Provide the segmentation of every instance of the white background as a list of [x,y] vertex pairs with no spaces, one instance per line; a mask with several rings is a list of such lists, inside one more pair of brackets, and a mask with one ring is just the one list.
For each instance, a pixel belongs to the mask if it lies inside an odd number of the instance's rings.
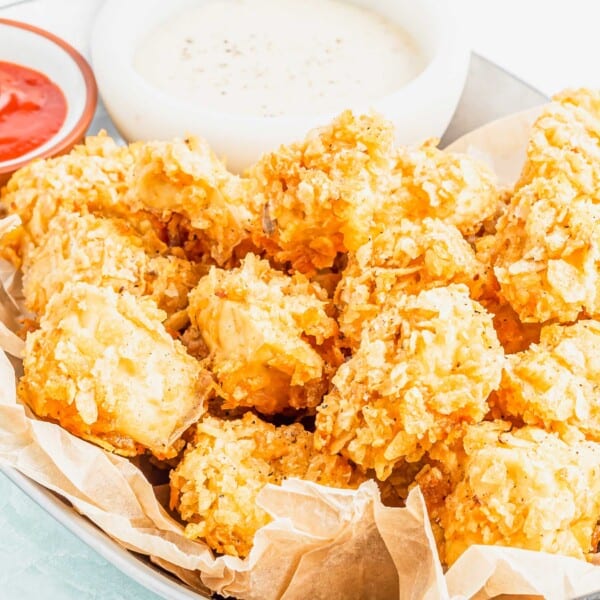
[[474,50],[504,67],[511,72],[548,95],[556,92],[565,87],[580,86],[600,88],[600,0],[450,0],[459,10]]

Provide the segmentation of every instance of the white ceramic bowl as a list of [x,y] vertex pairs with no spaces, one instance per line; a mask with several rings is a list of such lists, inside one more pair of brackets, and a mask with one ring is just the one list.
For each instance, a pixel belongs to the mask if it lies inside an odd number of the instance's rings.
[[[110,115],[123,137],[128,140],[168,139],[173,137],[194,134],[205,137],[219,156],[226,157],[229,168],[237,172],[253,163],[265,152],[276,148],[279,144],[303,138],[308,130],[331,120],[333,113],[291,117],[259,117],[216,112],[194,103],[179,100],[152,86],[133,67],[135,50],[150,30],[175,12],[183,9],[195,0],[127,0],[107,0],[99,14],[92,35],[92,60],[101,95]],[[413,37],[426,57],[427,65],[420,75],[399,90],[374,102],[372,107],[395,123],[400,143],[413,143],[432,136],[441,136],[450,121],[463,89],[469,61],[469,50],[449,0],[351,0],[355,4],[369,7],[404,27]]]
[[46,75],[62,90],[67,102],[67,112],[65,120],[59,131],[42,145],[14,159],[0,162],[0,185],[14,172],[35,158],[51,156],[65,152],[82,139],[92,119],[96,107],[97,97],[97,89],[93,73],[84,58],[73,48],[63,40],[48,32],[25,23],[0,18],[0,61],[12,62],[38,71]]

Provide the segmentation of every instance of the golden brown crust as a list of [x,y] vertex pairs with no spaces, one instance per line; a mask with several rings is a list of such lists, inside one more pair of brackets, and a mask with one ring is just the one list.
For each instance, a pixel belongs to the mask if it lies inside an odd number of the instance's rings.
[[334,301],[340,312],[338,319],[346,343],[353,349],[359,347],[362,329],[383,309],[399,301],[403,294],[415,294],[422,290],[461,282],[471,288],[471,294],[476,298],[480,293],[484,269],[477,259],[474,251],[454,226],[437,219],[426,218],[419,223],[406,219],[394,224],[350,255],[347,267],[343,271],[341,280],[336,290]]
[[296,477],[335,487],[356,487],[362,479],[343,458],[317,454],[313,448],[312,435],[299,424],[276,427],[247,412],[241,419],[226,421],[206,416],[197,426],[194,440],[188,447],[181,462],[171,474],[171,507],[176,509],[187,523],[186,536],[204,539],[215,551],[236,556],[246,556],[250,551],[256,531],[270,521],[269,515],[256,504],[256,496],[267,483],[279,484],[288,477]]
[[517,189],[533,182],[535,178],[553,179],[559,175],[565,177],[577,190],[577,194],[592,197],[596,201],[600,200],[600,91],[587,89],[570,89],[553,96],[553,102],[546,106],[532,127],[526,153],[526,158]]
[[[204,140],[190,137],[185,140],[175,140],[171,142],[150,142],[140,145],[133,167],[134,175],[124,200],[134,211],[146,211],[156,215],[162,223],[168,223],[173,215],[178,215],[186,220],[177,227],[180,244],[196,242],[195,255],[209,254],[219,265],[225,264],[233,255],[237,246],[249,239],[252,224],[258,217],[256,211],[252,210],[251,198],[246,189],[248,183],[227,171],[223,162],[219,161]],[[173,231],[169,240],[174,241]]]
[[483,307],[469,297],[467,286],[454,284],[447,287],[429,289],[414,296],[405,296],[374,319],[363,333],[360,346],[351,359],[341,365],[332,381],[333,389],[318,408],[315,439],[317,446],[327,452],[340,452],[365,469],[373,468],[380,479],[388,477],[395,465],[405,459],[411,462],[419,460],[436,441],[442,440],[461,422],[478,422],[487,412],[486,398],[499,383],[503,359],[503,353],[492,325],[492,318]]
[[252,181],[254,197],[260,208],[262,219],[260,226],[252,233],[255,243],[278,262],[284,264],[289,262],[295,270],[311,275],[333,265],[338,254],[357,249],[368,240],[370,232],[375,228],[374,214],[386,195],[394,186],[392,170],[393,127],[375,115],[355,116],[347,110],[328,126],[310,133],[304,142],[281,147],[276,151],[265,156],[246,172],[246,176]]
[[436,147],[437,140],[429,140],[417,148],[406,147],[398,148],[396,152],[394,173],[400,175],[400,185],[384,204],[376,218],[377,224],[382,227],[401,218],[420,220],[428,217],[440,219],[451,225],[456,226],[465,236],[477,233],[485,222],[496,214],[500,198],[493,173],[487,166],[467,155],[442,151]]
[[498,221],[495,272],[503,295],[524,323],[549,321],[570,322],[582,316],[593,317],[600,315],[600,281],[599,272],[600,240],[600,93],[588,90],[566,90],[546,107],[533,126],[528,146],[525,166],[507,211]]
[[582,197],[565,176],[559,175],[552,179],[536,179],[516,192],[507,211],[498,224],[496,257],[494,271],[503,295],[524,323],[542,323],[549,320],[570,322],[585,314],[589,316],[600,316],[600,204],[596,204],[588,197]]
[[592,535],[600,514],[600,445],[575,439],[568,442],[533,426],[510,430],[510,425],[502,422],[487,422],[469,427],[463,441],[466,458],[462,460],[464,474],[439,511],[440,523],[444,531],[442,557],[449,566],[472,544],[503,545],[567,555],[582,558],[592,550]]
[[592,320],[584,320],[571,325],[550,325],[542,328],[540,342],[531,346],[528,350],[508,357],[504,369],[500,386],[495,396],[494,404],[506,418],[521,418],[524,423],[541,427],[549,431],[562,432],[569,427],[575,427],[590,440],[600,442],[600,404],[598,400],[598,390],[600,386],[600,323]]
[[214,268],[199,283],[190,295],[189,313],[192,325],[200,331],[211,354],[210,365],[220,384],[220,394],[225,400],[228,408],[239,406],[253,407],[266,414],[278,413],[287,409],[314,408],[320,401],[327,388],[327,360],[342,361],[325,342],[337,336],[337,324],[328,314],[327,294],[316,284],[311,283],[302,275],[288,276],[271,268],[268,262],[248,253],[239,269],[227,270]]
[[59,212],[48,225],[48,231],[41,237],[39,245],[34,248],[23,258],[23,289],[28,309],[39,315],[43,314],[48,300],[52,295],[61,291],[66,284],[79,281],[103,287],[110,287],[118,292],[127,291],[135,295],[149,295],[155,299],[159,307],[170,315],[186,307],[188,293],[207,269],[181,258],[167,254],[167,247],[154,236],[141,237],[125,220],[114,218],[101,218],[94,215],[65,212]]
[[147,449],[160,457],[171,457],[178,452],[177,440],[183,431],[203,413],[205,401],[213,389],[212,379],[186,351],[183,346],[169,336],[162,325],[165,315],[150,298],[138,298],[126,292],[118,294],[110,288],[100,288],[83,283],[65,284],[62,292],[52,295],[38,329],[28,334],[24,359],[24,375],[19,386],[19,395],[38,416],[55,420],[72,433],[127,456],[135,455]]
[[[19,215],[24,225],[15,252],[21,257],[31,248],[37,246],[48,229],[49,224],[58,211],[83,212],[97,212],[110,216],[132,217],[130,208],[122,201],[132,182],[134,161],[139,145],[119,146],[105,133],[86,138],[85,143],[74,148],[69,154],[49,159],[34,161],[14,174],[1,192],[1,201],[10,213]],[[138,215],[130,220],[135,226],[144,227],[145,216]]]

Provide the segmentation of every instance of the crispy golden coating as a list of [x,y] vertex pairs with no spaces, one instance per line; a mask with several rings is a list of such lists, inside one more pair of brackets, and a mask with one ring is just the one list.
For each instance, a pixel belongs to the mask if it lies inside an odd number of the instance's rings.
[[592,320],[584,320],[568,326],[554,324],[542,328],[540,343],[533,345],[526,351],[510,356],[506,362],[500,387],[494,401],[504,416],[521,418],[525,423],[560,432],[567,426],[577,427],[589,440],[600,441],[600,397],[597,392],[600,387],[600,323]]
[[247,412],[242,419],[226,421],[207,416],[197,425],[195,438],[185,451],[183,459],[171,474],[171,507],[177,510],[188,524],[185,531],[188,538],[202,538],[216,552],[245,557],[251,549],[256,531],[270,521],[269,515],[256,504],[257,495],[267,483],[279,484],[288,477],[296,477],[339,488],[356,487],[362,479],[342,457],[317,454],[313,448],[313,435],[298,424],[276,427]]
[[138,298],[126,292],[118,294],[110,288],[99,288],[84,283],[64,284],[63,290],[50,298],[39,328],[27,336],[24,363],[24,375],[20,382],[19,395],[38,416],[55,420],[71,433],[126,456],[132,456],[148,449],[160,458],[176,455],[178,439],[183,431],[203,413],[206,398],[212,391],[212,379],[185,350],[181,343],[172,339],[162,325],[165,315],[150,298]]
[[336,321],[327,315],[328,305],[326,292],[299,274],[291,277],[271,268],[268,262],[248,253],[239,268],[232,270],[214,268],[204,277],[190,294],[189,313],[192,325],[200,331],[211,353],[211,368],[220,383],[220,395],[226,400],[226,408],[241,406],[253,407],[267,415],[290,409],[313,407],[319,403],[327,387],[328,361],[340,362],[329,348],[337,334]]
[[600,91],[586,89],[564,90],[556,95],[533,125],[528,144],[525,164],[517,187],[521,187],[530,183],[536,178],[552,179],[559,175],[566,177],[579,194],[591,197],[596,202],[600,200]]
[[600,279],[599,275],[600,205],[600,93],[587,90],[568,90],[556,96],[534,124],[528,146],[526,162],[516,191],[505,215],[499,220],[495,270],[503,295],[524,322],[543,322],[549,320],[571,322],[582,316],[594,317],[600,314]]
[[467,286],[455,284],[424,291],[415,296],[404,296],[374,319],[364,331],[360,346],[350,360],[340,366],[332,381],[333,389],[318,408],[315,440],[317,447],[332,453],[340,452],[365,469],[374,468],[379,479],[385,479],[400,460],[417,461],[437,441],[443,439],[461,422],[476,422],[482,420],[487,411],[486,398],[499,384],[503,360],[503,352],[492,325],[492,318],[480,304],[470,298]]
[[592,550],[592,534],[600,515],[600,445],[578,439],[566,441],[535,427],[527,427],[510,431],[510,425],[502,422],[487,422],[469,427],[463,441],[466,458],[462,461],[463,477],[446,499],[440,513],[440,523],[444,531],[443,558],[449,566],[472,544],[503,545],[567,555],[580,558]]
[[255,242],[279,263],[290,263],[295,270],[311,275],[320,269],[332,267],[338,253],[356,250],[368,240],[370,234],[375,228],[374,213],[393,188],[395,179],[392,171],[394,131],[392,125],[373,115],[356,117],[349,111],[345,111],[328,126],[310,133],[304,142],[281,147],[276,151],[266,155],[245,174],[253,182],[255,199],[262,213],[262,224],[253,234]]
[[528,348],[531,344],[539,341],[541,327],[540,323],[523,323],[513,308],[502,295],[500,291],[500,286],[494,274],[493,264],[496,259],[497,240],[495,235],[487,233],[477,237],[473,242],[477,258],[483,273],[480,279],[480,288],[475,296],[493,316],[493,323],[500,342],[507,354],[519,352]]
[[126,195],[126,201],[134,210],[151,212],[166,224],[174,214],[185,218],[186,236],[193,236],[203,251],[211,255],[214,260],[221,265],[230,259],[236,247],[249,238],[252,223],[259,213],[251,210],[251,196],[246,193],[247,182],[228,172],[222,162],[217,159],[204,140],[191,137],[185,140],[177,140],[170,142],[149,142],[142,145],[136,155],[133,179]]
[[[16,254],[21,257],[30,247],[38,245],[48,229],[48,225],[59,210],[79,212],[99,212],[105,215],[130,217],[130,209],[121,201],[132,182],[134,160],[139,144],[126,147],[117,146],[113,140],[105,134],[86,138],[84,145],[77,146],[68,154],[54,158],[34,161],[14,174],[1,193],[1,200],[10,213],[18,214],[24,223],[18,239],[12,238]],[[139,214],[135,221],[140,227],[142,218]]]
[[43,314],[46,304],[52,295],[61,291],[67,283],[79,281],[103,287],[110,287],[117,291],[125,290],[135,295],[150,295],[168,315],[186,307],[188,293],[207,270],[182,258],[166,255],[167,247],[156,238],[142,238],[125,220],[114,218],[102,218],[89,214],[59,212],[49,224],[47,233],[40,239],[40,244],[29,252],[23,262],[23,289],[28,309],[39,315]]
[[184,312],[188,304],[188,296],[190,291],[207,271],[206,266],[200,263],[195,263],[171,254],[150,258],[145,276],[148,293],[156,302],[159,308],[165,311],[169,317],[178,313]]
[[483,268],[477,260],[474,251],[454,226],[436,219],[425,218],[422,222],[413,222],[405,219],[390,227],[360,248],[355,254],[351,254],[335,294],[334,302],[340,310],[338,321],[346,343],[354,349],[359,346],[362,329],[385,307],[396,303],[402,294],[415,294],[422,290],[454,283],[463,283],[469,286],[474,297],[478,296],[482,284]]
[[498,222],[495,274],[503,296],[516,312],[523,323],[544,322],[551,319],[561,322],[573,321],[583,314],[592,317],[600,314],[600,205],[593,202],[591,198],[581,195],[565,176],[559,175],[551,179],[537,178],[516,192],[507,211]]
[[381,227],[400,218],[419,220],[428,217],[437,218],[457,227],[465,236],[477,233],[485,222],[495,215],[498,208],[500,197],[496,187],[494,175],[486,165],[469,156],[442,151],[435,146],[437,140],[431,140],[416,148],[404,147],[397,150],[394,172],[400,175],[401,181],[396,191],[391,195],[377,215],[377,222]]

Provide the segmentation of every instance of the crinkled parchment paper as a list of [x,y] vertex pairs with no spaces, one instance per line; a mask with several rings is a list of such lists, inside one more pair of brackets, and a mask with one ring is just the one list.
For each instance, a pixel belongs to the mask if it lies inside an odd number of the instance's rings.
[[[366,482],[357,490],[337,490],[295,479],[287,480],[281,487],[268,485],[259,496],[259,503],[274,519],[257,533],[253,549],[246,561],[231,557],[214,557],[207,545],[184,538],[182,526],[167,513],[157,498],[162,496],[133,463],[74,437],[56,425],[35,419],[16,399],[14,360],[22,351],[23,343],[14,333],[19,311],[15,274],[4,263],[0,268],[0,346],[7,354],[0,351],[0,461],[64,497],[78,510],[125,547],[150,556],[152,560],[200,589],[202,583],[219,592],[254,600],[285,599],[388,599],[425,600],[471,598],[484,599],[503,594],[538,595],[561,600],[600,589],[600,567],[573,559],[511,548],[473,546],[443,575],[420,490],[413,489],[404,508],[383,507],[375,482]],[[456,147],[492,162],[503,183],[510,183],[518,173],[532,112],[495,124],[471,134]],[[0,233],[16,224],[13,217],[0,221]]]

